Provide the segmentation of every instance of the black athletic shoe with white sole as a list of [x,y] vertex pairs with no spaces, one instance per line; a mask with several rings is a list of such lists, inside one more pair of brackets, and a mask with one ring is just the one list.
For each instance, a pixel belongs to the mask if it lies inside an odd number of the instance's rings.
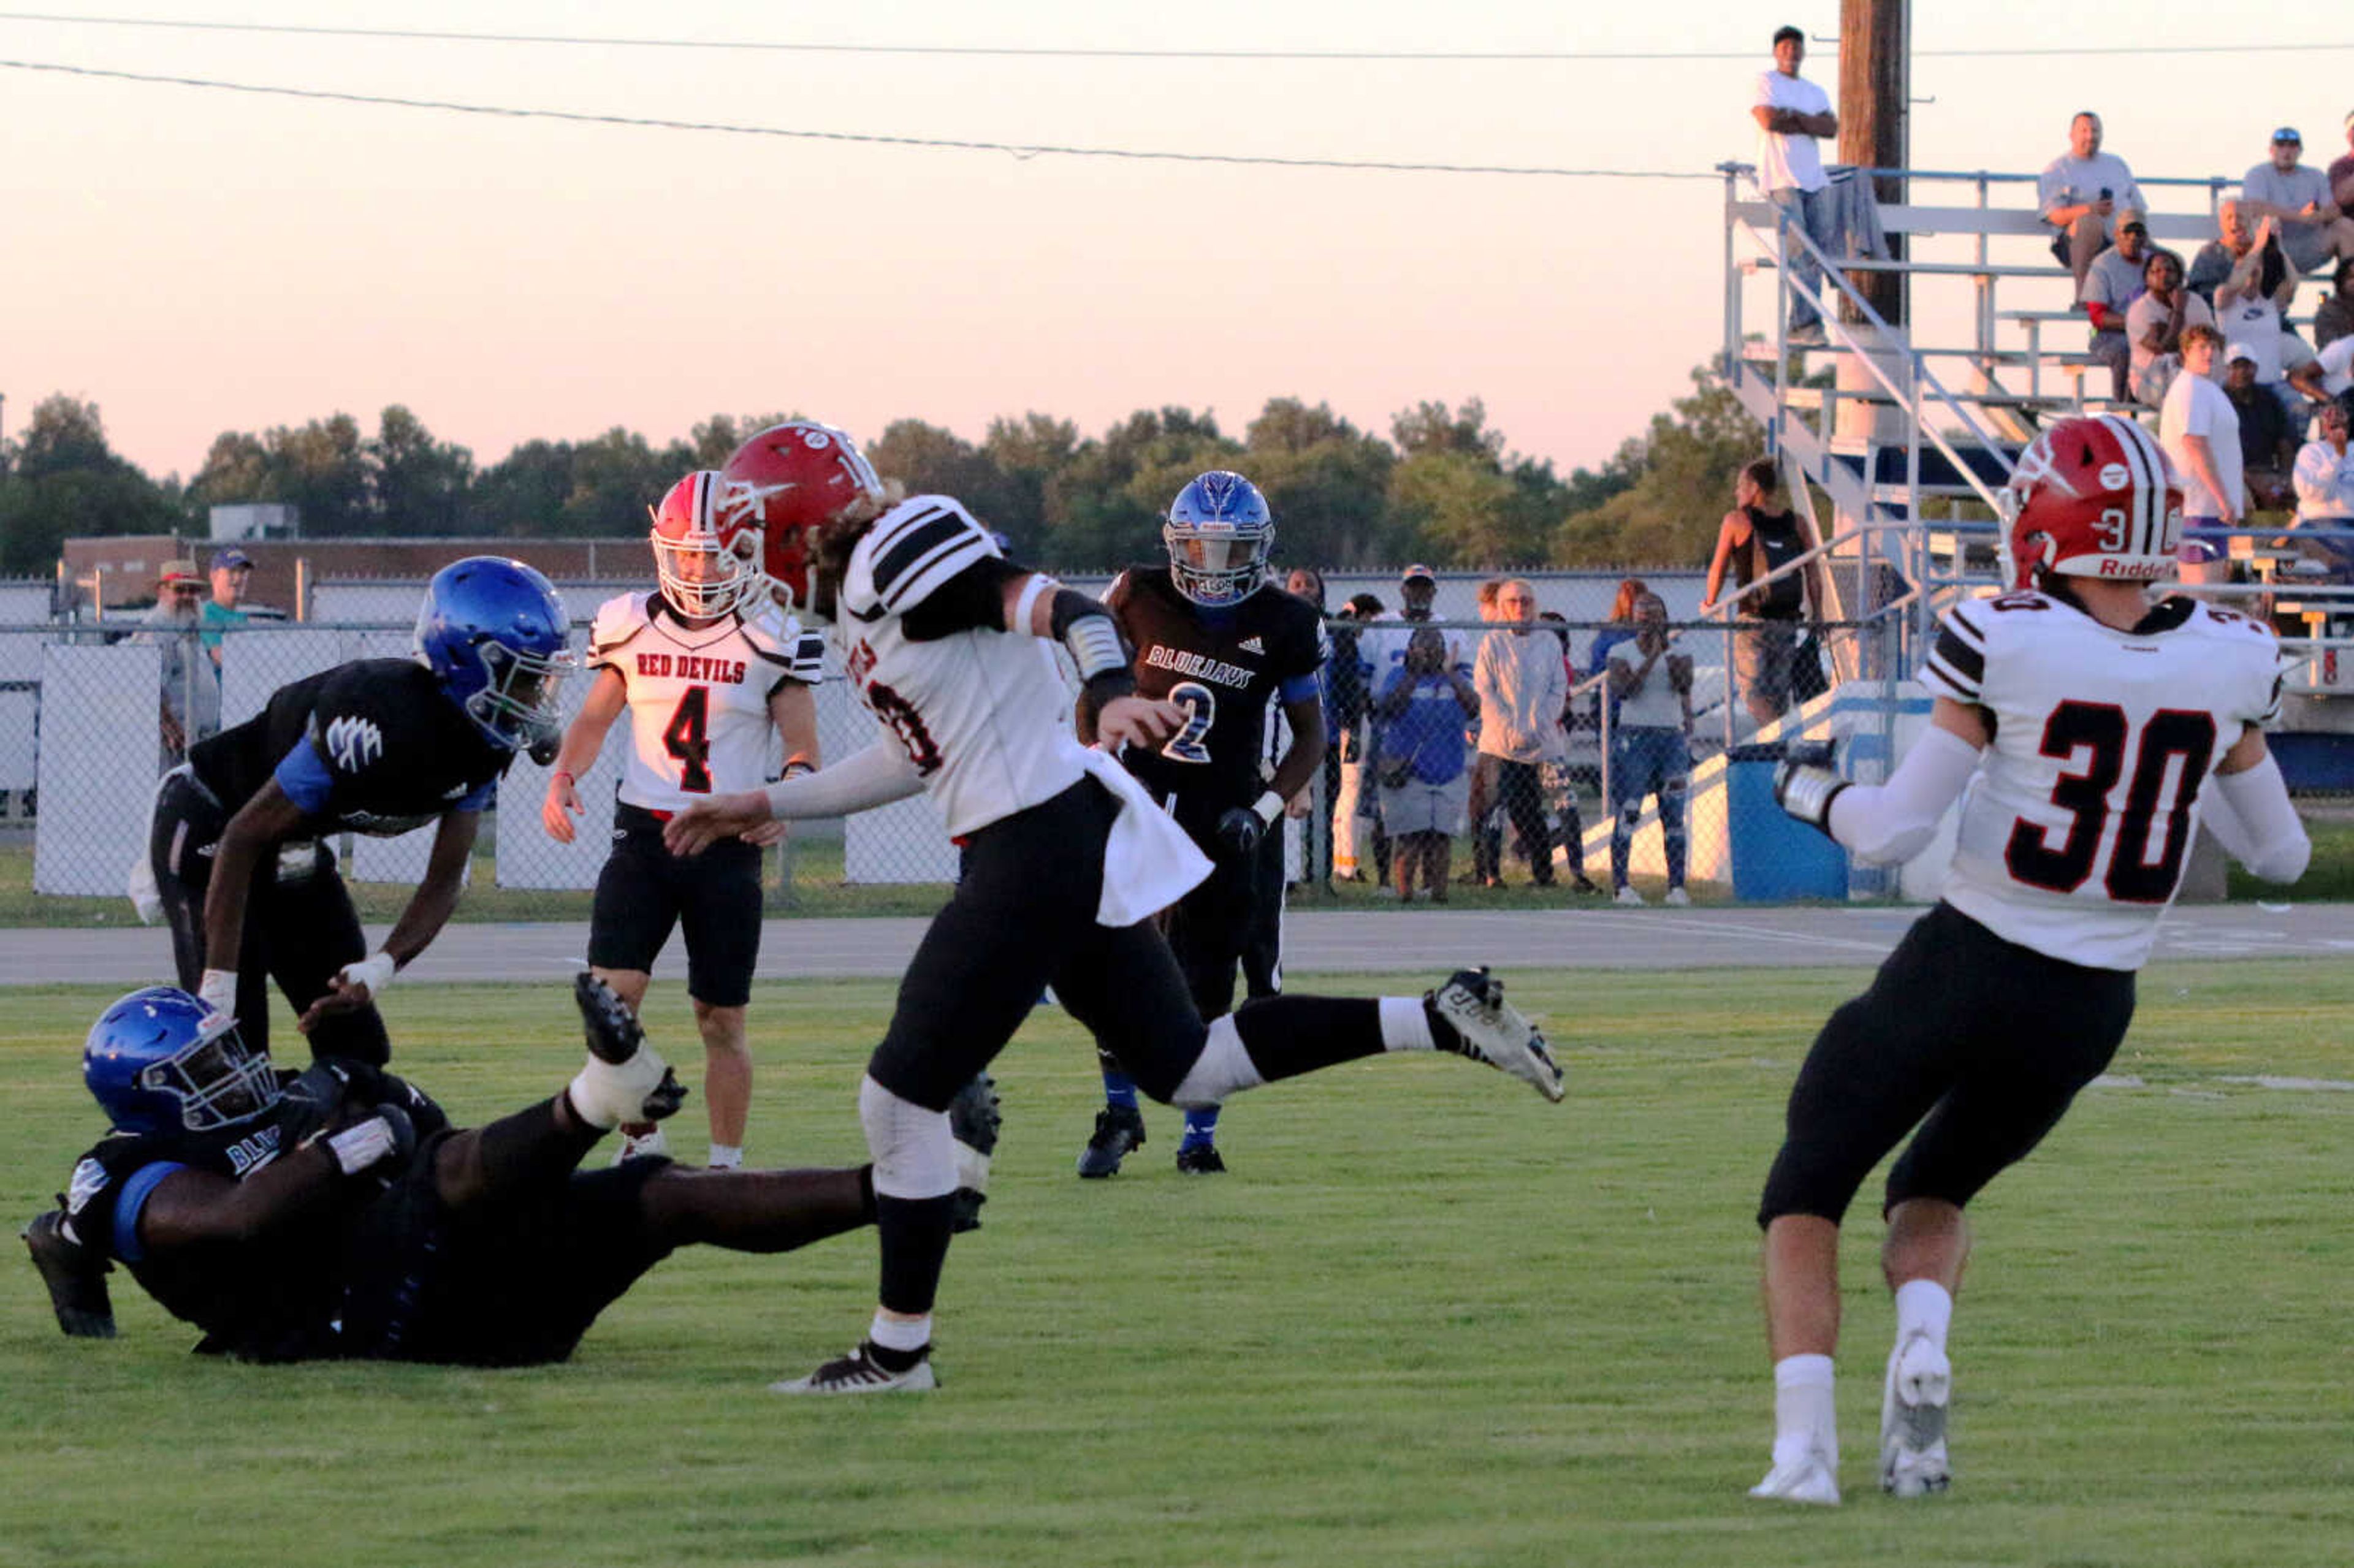
[[770,1392],[785,1394],[848,1394],[932,1391],[938,1384],[930,1362],[928,1348],[914,1353],[913,1363],[896,1371],[885,1368],[875,1360],[875,1348],[864,1341],[845,1355],[825,1362],[806,1377],[770,1384]]
[[1140,1109],[1134,1107],[1107,1106],[1097,1115],[1095,1129],[1077,1161],[1077,1174],[1084,1179],[1104,1179],[1117,1173],[1125,1156],[1146,1142],[1145,1126]]
[[1564,1097],[1564,1075],[1550,1054],[1543,1033],[1503,997],[1503,982],[1484,968],[1459,970],[1423,999],[1436,1023],[1446,1027],[1433,1029],[1440,1048],[1483,1063],[1527,1082],[1552,1103]]

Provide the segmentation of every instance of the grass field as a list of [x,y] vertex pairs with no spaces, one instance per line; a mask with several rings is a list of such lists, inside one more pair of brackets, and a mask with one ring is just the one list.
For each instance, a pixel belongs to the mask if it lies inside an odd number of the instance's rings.
[[[498,1373],[368,1364],[260,1370],[191,1358],[193,1338],[116,1275],[120,1340],[64,1340],[28,1266],[0,1268],[1,1564],[1978,1564],[2301,1568],[2354,1561],[2353,1095],[2232,1085],[2231,1074],[2354,1079],[2347,967],[2287,961],[2165,966],[2145,976],[2141,1018],[2116,1067],[2144,1086],[2093,1088],[2048,1146],[1978,1205],[1980,1247],[1956,1320],[1956,1491],[1897,1505],[1872,1486],[1879,1379],[1891,1322],[1862,1223],[1846,1264],[1850,1328],[1840,1399],[1849,1505],[1829,1513],[1748,1502],[1770,1438],[1770,1396],[1755,1302],[1753,1208],[1789,1079],[1816,1024],[1861,978],[1844,969],[1511,977],[1566,1049],[1573,1097],[1552,1108],[1517,1085],[1449,1059],[1373,1062],[1242,1098],[1226,1118],[1227,1178],[1177,1178],[1173,1113],[1151,1112],[1152,1141],[1115,1181],[1082,1186],[1068,1172],[1097,1099],[1092,1054],[1061,1014],[1042,1012],[997,1065],[1009,1118],[984,1230],[958,1243],[943,1293],[938,1394],[812,1405],[762,1392],[854,1342],[872,1304],[873,1245],[861,1234],[782,1259],[682,1254],[607,1315],[568,1366]],[[552,1092],[578,1061],[561,989],[415,986],[388,1000],[399,1065],[471,1121]],[[822,1164],[859,1158],[853,1086],[889,1002],[879,983],[762,987],[755,1158]],[[5,1214],[44,1205],[96,1128],[74,1062],[101,993],[7,991]],[[674,992],[652,1009],[658,1034],[684,1033]],[[692,1103],[684,1152],[704,1143]]]

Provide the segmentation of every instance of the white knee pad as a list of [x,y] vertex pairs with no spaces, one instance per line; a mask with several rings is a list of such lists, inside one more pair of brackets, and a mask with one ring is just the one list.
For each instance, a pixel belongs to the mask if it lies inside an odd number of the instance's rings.
[[1217,1107],[1233,1094],[1262,1085],[1266,1081],[1252,1061],[1229,1013],[1209,1022],[1203,1051],[1170,1098],[1170,1103],[1185,1110]]
[[955,1192],[957,1181],[955,1144],[947,1113],[928,1110],[892,1093],[869,1075],[862,1081],[859,1103],[860,1117],[874,1163],[874,1189],[878,1196],[914,1200],[943,1197]]

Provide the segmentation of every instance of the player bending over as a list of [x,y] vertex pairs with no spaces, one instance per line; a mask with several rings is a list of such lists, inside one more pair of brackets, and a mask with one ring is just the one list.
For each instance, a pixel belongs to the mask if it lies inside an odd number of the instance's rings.
[[[813,688],[822,677],[822,641],[769,601],[756,525],[714,470],[680,479],[654,511],[651,537],[660,590],[620,595],[599,607],[590,635],[591,688],[563,739],[542,808],[549,836],[568,843],[582,807],[576,787],[625,708],[632,739],[617,791],[611,850],[599,878],[590,923],[588,964],[635,1011],[641,1010],[653,962],[676,926],[684,926],[690,1001],[705,1048],[711,1166],[741,1164],[753,1075],[745,1019],[761,934],[763,850],[784,836],[782,823],[767,824],[692,860],[672,855],[661,843],[662,824],[694,799],[757,788],[769,777],[770,735],[782,737],[784,777],[815,770],[819,748]],[[617,1159],[669,1151],[662,1128],[625,1124]]]
[[881,1298],[864,1342],[777,1391],[832,1394],[933,1387],[931,1311],[949,1239],[956,1152],[946,1110],[958,1089],[998,1054],[1046,984],[1153,1098],[1189,1107],[1216,1104],[1243,1089],[1384,1051],[1446,1049],[1501,1068],[1558,1101],[1563,1084],[1543,1040],[1482,972],[1459,972],[1423,999],[1267,998],[1204,1023],[1151,914],[1182,897],[1210,869],[1187,837],[1106,753],[1080,746],[1058,722],[1067,697],[1047,643],[1060,643],[1076,661],[1097,736],[1112,745],[1162,746],[1182,729],[1182,710],[1139,696],[1116,621],[1099,602],[1004,560],[984,529],[952,499],[925,494],[888,507],[874,487],[837,502],[831,487],[852,469],[841,433],[809,428],[788,441],[756,436],[724,471],[766,495],[769,538],[817,536],[813,610],[836,621],[849,676],[886,732],[875,745],[811,776],[694,805],[666,826],[666,842],[687,853],[773,818],[840,815],[928,791],[969,853],[967,873],[920,942],[860,1092],[860,1115],[875,1160]]
[[2133,1015],[2136,984],[2202,815],[2226,848],[2263,878],[2295,881],[2310,850],[2259,727],[2276,715],[2278,649],[2268,627],[2180,596],[2153,603],[2145,584],[2173,574],[2182,505],[2157,442],[2131,421],[2107,415],[2057,423],[2022,454],[2013,483],[2004,595],[1948,609],[1921,678],[1937,695],[1931,727],[1883,787],[1849,786],[1825,768],[1784,764],[1776,783],[1783,806],[1869,861],[1902,863],[1925,848],[1947,808],[1968,789],[1944,899],[1914,924],[1866,992],[1838,1009],[1814,1042],[1788,1098],[1786,1139],[1766,1180],[1759,1214],[1776,1421],[1771,1469],[1752,1496],[1827,1505],[1839,1501],[1832,1364],[1839,1327],[1838,1227],[1862,1179],[1908,1131],[1918,1129],[1887,1178],[1882,1265],[1898,1319],[1882,1394],[1880,1483],[1901,1497],[1947,1488],[1948,1323],[1969,1244],[1962,1209],[1990,1179],[2029,1153],[2111,1059]]
[[[105,1276],[116,1261],[168,1311],[205,1331],[199,1351],[271,1361],[344,1357],[504,1366],[565,1360],[600,1311],[677,1246],[699,1243],[754,1253],[785,1252],[873,1221],[870,1169],[699,1172],[653,1156],[585,1173],[575,1167],[619,1120],[660,1118],[677,1108],[684,1094],[611,991],[584,973],[575,986],[591,1054],[582,1071],[555,1097],[478,1128],[458,1130],[420,1090],[362,1063],[327,1059],[282,1082],[228,1015],[169,987],[135,991],[108,1008],[89,1033],[83,1076],[111,1122],[110,1132],[76,1164],[61,1207],[38,1215],[24,1233],[67,1334],[111,1338],[115,1329]],[[994,1122],[984,1115],[958,1128],[975,1145],[994,1143]]]

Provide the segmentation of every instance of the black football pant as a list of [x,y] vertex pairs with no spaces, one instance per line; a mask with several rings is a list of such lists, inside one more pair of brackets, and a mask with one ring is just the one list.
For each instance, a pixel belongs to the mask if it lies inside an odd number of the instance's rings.
[[[236,1011],[241,1035],[249,1047],[267,1051],[270,1031],[269,985],[272,980],[298,1014],[328,991],[330,979],[367,954],[361,925],[333,857],[320,842],[306,841],[280,846],[255,868],[244,918]],[[204,906],[217,846],[229,815],[207,787],[184,768],[168,776],[159,789],[151,827],[150,866],[170,925],[179,984],[193,994],[205,972]],[[390,1042],[374,1003],[325,1020],[307,1036],[313,1057],[340,1056],[381,1065],[388,1060]]]

